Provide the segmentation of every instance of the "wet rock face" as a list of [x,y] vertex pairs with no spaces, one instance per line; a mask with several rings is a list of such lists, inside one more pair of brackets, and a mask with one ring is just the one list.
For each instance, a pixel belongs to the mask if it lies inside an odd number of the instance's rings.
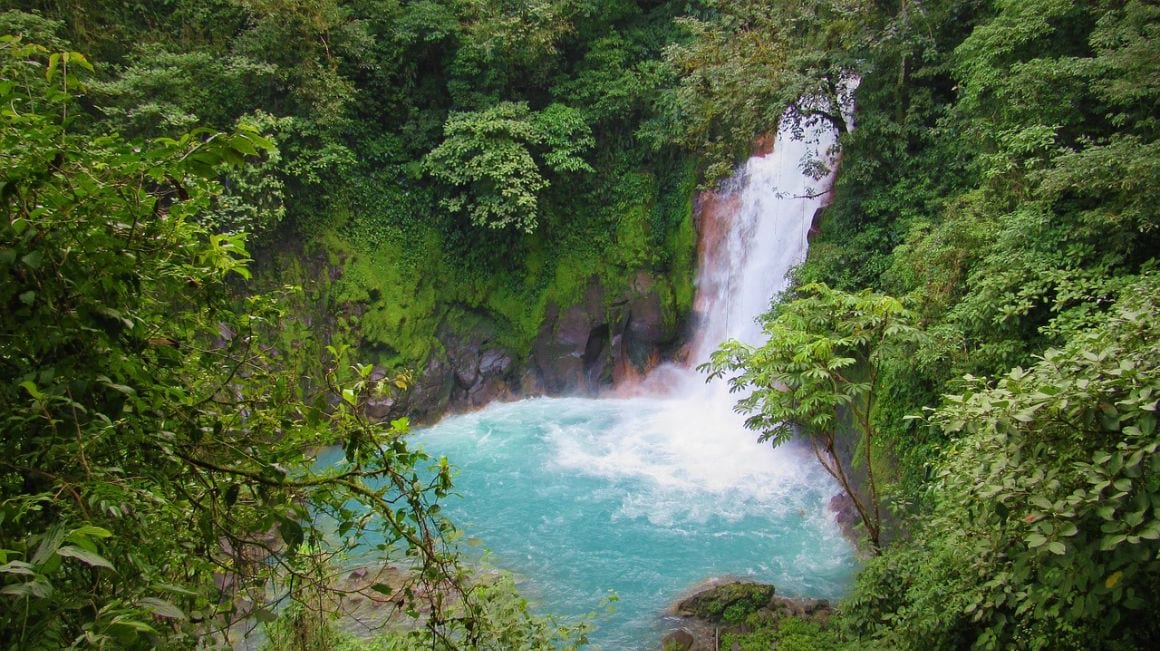
[[666,322],[662,301],[667,300],[652,277],[640,272],[623,293],[611,296],[597,283],[590,284],[581,302],[563,310],[551,305],[533,347],[529,367],[539,379],[539,384],[547,394],[581,393],[593,394],[610,387],[642,376],[658,364],[667,351],[677,343],[678,333],[674,323]]
[[601,384],[599,368],[607,354],[600,332],[610,332],[605,305],[605,291],[598,283],[591,283],[581,302],[562,310],[555,306],[549,306],[538,335],[533,345],[530,366],[539,377],[545,392],[550,395],[570,393],[590,393]]
[[612,295],[595,279],[578,302],[568,306],[549,305],[530,353],[521,360],[498,340],[498,324],[487,315],[464,309],[452,323],[449,318],[435,335],[443,347],[433,353],[426,367],[417,375],[410,391],[392,401],[384,399],[373,404],[372,418],[386,419],[406,413],[416,422],[431,420],[448,411],[470,410],[496,400],[538,395],[594,395],[617,384],[634,381],[654,367],[679,343],[675,317],[666,318],[665,301],[673,301],[666,287],[657,283],[648,273],[637,273],[626,289]]
[[585,321],[586,312],[579,306],[574,306],[561,314],[554,306],[550,306],[533,346],[529,365],[547,394],[560,394],[576,388],[583,377],[583,354],[587,346],[587,334],[591,324]]
[[479,366],[479,371],[483,376],[488,377],[500,376],[506,373],[512,367],[512,358],[505,352],[501,350],[485,350],[480,357]]
[[394,399],[387,397],[373,398],[368,401],[366,405],[366,414],[368,418],[375,420],[384,420],[390,417],[396,403]]
[[496,325],[489,319],[479,315],[466,329],[454,330],[445,326],[438,334],[452,370],[452,384],[449,400],[452,407],[477,407],[511,395],[515,379],[511,372],[514,364],[513,358],[496,340]]
[[448,410],[454,388],[455,374],[444,352],[432,356],[421,373],[417,373],[410,388],[396,397],[386,409],[388,413],[384,416],[378,415],[382,410],[372,413],[368,411],[368,416],[382,420],[407,416],[414,422],[422,422],[437,418]]

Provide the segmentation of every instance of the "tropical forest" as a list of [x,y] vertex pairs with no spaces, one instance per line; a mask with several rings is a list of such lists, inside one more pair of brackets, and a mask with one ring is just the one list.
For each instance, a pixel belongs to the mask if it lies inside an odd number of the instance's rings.
[[474,650],[1128,650],[1160,648],[1160,131],[1160,5],[1152,0],[0,0],[0,649]]

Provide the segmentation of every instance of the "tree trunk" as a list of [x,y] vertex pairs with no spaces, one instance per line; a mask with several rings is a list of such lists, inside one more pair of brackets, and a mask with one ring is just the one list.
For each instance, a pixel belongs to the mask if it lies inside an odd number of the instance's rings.
[[816,456],[825,470],[838,481],[844,491],[850,498],[864,526],[871,545],[872,552],[876,555],[880,552],[880,524],[876,499],[872,511],[867,506],[854,488],[842,463],[835,451],[835,442],[833,434],[829,434],[819,448],[819,442],[817,437],[811,437],[811,443]]

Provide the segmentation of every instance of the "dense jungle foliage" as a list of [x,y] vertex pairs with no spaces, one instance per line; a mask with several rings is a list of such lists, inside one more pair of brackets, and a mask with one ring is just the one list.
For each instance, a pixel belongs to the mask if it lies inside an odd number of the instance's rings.
[[[719,362],[766,381],[754,425],[768,432],[761,418],[786,414],[788,400],[807,416],[801,433],[816,442],[839,422],[862,438],[862,472],[891,478],[888,503],[898,514],[890,543],[865,565],[836,625],[851,648],[1129,649],[1154,647],[1160,633],[1151,617],[1160,585],[1160,464],[1157,460],[1157,284],[1160,86],[1160,7],[1138,1],[962,0],[919,2],[879,3],[842,47],[841,61],[859,74],[857,128],[843,139],[843,163],[835,198],[798,278],[801,293],[767,315],[768,345],[724,352]],[[830,317],[802,321],[821,297],[830,303]],[[879,327],[890,316],[922,336]],[[831,421],[818,428],[817,403],[827,405]],[[790,391],[768,391],[772,379]]]
[[[638,145],[633,131],[649,116],[649,92],[665,78],[661,50],[680,35],[673,7],[627,3],[330,2],[9,2],[0,16],[3,200],[3,449],[0,467],[0,643],[7,648],[177,648],[237,639],[244,628],[268,621],[271,644],[324,649],[351,642],[329,625],[327,613],[353,587],[330,582],[346,553],[367,536],[384,540],[377,552],[414,573],[356,587],[397,607],[404,628],[378,643],[388,647],[511,648],[576,643],[584,634],[531,616],[508,582],[471,578],[445,546],[452,533],[434,503],[449,490],[449,468],[408,448],[403,420],[380,425],[367,415],[367,403],[397,395],[435,345],[435,328],[458,312],[488,311],[501,321],[514,349],[526,349],[548,300],[564,301],[582,291],[590,275],[623,284],[627,269],[652,269],[676,286],[687,312],[692,278],[691,158],[676,149]],[[314,468],[310,451],[337,441],[349,462],[332,469]]]
[[[583,635],[533,617],[505,585],[475,583],[445,550],[436,500],[449,490],[445,467],[408,449],[402,420],[385,427],[366,417],[367,401],[402,389],[439,346],[435,331],[487,315],[511,350],[527,353],[549,303],[577,300],[593,276],[612,287],[643,268],[667,284],[673,316],[692,310],[693,188],[719,180],[785,112],[796,127],[827,123],[841,135],[842,167],[835,193],[792,294],[768,315],[765,347],[727,347],[714,368],[760,390],[743,407],[765,439],[809,438],[822,459],[871,483],[859,505],[874,551],[839,613],[825,628],[792,624],[735,639],[740,648],[1154,648],[1160,579],[1160,484],[1157,435],[1160,159],[1160,8],[1145,0],[834,0],[767,2],[628,0],[6,0],[0,18],[2,206],[0,532],[0,642],[14,648],[197,646],[241,613],[272,620],[280,603],[322,604],[329,553],[306,514],[327,511],[350,545],[367,528],[382,531],[385,556],[415,559],[414,585],[376,585],[427,625],[379,644],[521,649],[583,642]],[[284,609],[270,636],[305,649],[351,644],[300,605]],[[312,469],[309,449],[335,440],[348,450],[348,467]],[[837,110],[857,75],[855,129]],[[832,446],[853,435],[853,467]]]

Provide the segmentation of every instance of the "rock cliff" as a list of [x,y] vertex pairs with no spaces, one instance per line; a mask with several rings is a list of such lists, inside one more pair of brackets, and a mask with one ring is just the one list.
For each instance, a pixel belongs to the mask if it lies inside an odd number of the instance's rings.
[[637,272],[623,289],[611,290],[594,278],[587,286],[580,300],[568,305],[550,303],[529,352],[523,355],[506,347],[499,335],[501,326],[484,314],[475,314],[469,319],[444,320],[436,335],[439,345],[421,370],[415,374],[413,387],[396,401],[382,401],[370,415],[381,419],[406,414],[416,421],[430,420],[448,411],[466,411],[496,400],[543,395],[597,395],[615,385],[631,384],[673,353],[679,344],[682,326],[669,285],[644,272]]

